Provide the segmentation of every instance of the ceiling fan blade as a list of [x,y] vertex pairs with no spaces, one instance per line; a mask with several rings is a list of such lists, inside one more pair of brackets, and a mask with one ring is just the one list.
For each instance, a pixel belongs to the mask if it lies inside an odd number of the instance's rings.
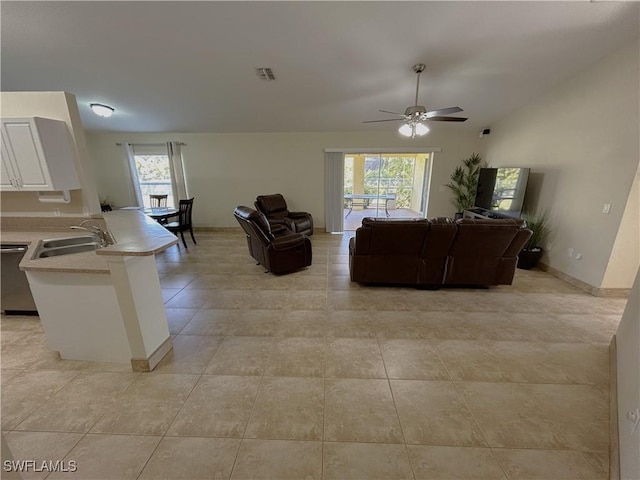
[[459,117],[454,117],[438,116],[428,117],[429,122],[430,121],[438,121],[459,122],[463,122],[467,120],[469,118]]
[[405,120],[405,118],[399,118],[395,119],[386,119],[380,120],[364,121],[361,123],[374,123],[381,122],[398,121]]
[[461,108],[456,106],[457,107],[452,107],[435,110],[430,111],[426,112],[426,117],[429,118],[436,116],[446,115],[463,111]]
[[378,110],[379,112],[391,114],[400,116],[404,115],[401,113],[394,112],[383,110]]

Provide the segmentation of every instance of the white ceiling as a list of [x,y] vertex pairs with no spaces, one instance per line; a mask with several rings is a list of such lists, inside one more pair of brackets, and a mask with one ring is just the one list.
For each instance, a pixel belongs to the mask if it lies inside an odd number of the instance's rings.
[[[76,95],[85,129],[105,131],[166,132],[382,131],[397,128],[395,123],[362,124],[363,120],[389,118],[376,110],[402,111],[413,103],[416,78],[411,65],[422,62],[428,65],[421,82],[419,103],[431,109],[460,105],[469,120],[464,124],[482,129],[639,36],[639,2],[395,2],[57,2],[1,1],[1,86],[3,91],[67,91]],[[114,116],[107,120],[93,115],[87,106],[91,102],[105,103],[117,108]],[[272,67],[277,79],[271,83],[258,80],[254,67]],[[436,128],[457,128],[457,123],[438,123]]]

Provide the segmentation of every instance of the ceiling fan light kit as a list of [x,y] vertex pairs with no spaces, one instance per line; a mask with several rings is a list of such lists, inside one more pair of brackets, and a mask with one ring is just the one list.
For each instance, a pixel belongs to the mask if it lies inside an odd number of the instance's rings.
[[414,138],[417,136],[423,136],[431,130],[424,124],[420,122],[411,123],[413,122],[408,122],[401,125],[399,129],[398,128],[399,133],[407,137]]
[[428,133],[429,129],[424,122],[431,121],[465,122],[468,118],[458,117],[447,117],[446,115],[463,111],[460,107],[450,107],[436,110],[428,111],[424,106],[418,105],[418,100],[420,75],[426,68],[425,64],[420,63],[413,66],[413,70],[417,75],[417,79],[415,99],[414,105],[406,108],[404,114],[383,110],[378,110],[381,112],[400,116],[400,118],[366,121],[362,123],[372,123],[392,121],[405,121],[398,130],[400,134],[412,138],[418,136],[422,136]]

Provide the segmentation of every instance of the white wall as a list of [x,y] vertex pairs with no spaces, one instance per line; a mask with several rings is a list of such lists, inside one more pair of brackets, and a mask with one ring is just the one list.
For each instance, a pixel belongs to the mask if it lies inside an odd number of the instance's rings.
[[31,117],[36,116],[60,120],[66,123],[74,143],[76,151],[76,165],[83,190],[71,190],[71,200],[70,204],[58,203],[54,204],[38,202],[36,192],[1,192],[1,210],[3,215],[53,215],[53,210],[59,210],[62,215],[68,215],[95,213],[100,212],[94,173],[94,164],[88,157],[84,128],[82,126],[75,96],[64,92],[1,92],[2,117]]
[[351,148],[440,147],[442,151],[435,154],[428,216],[452,216],[455,208],[449,203],[450,191],[438,188],[449,181],[449,177],[455,166],[474,152],[482,153],[484,142],[478,138],[478,133],[462,125],[433,124],[430,134],[420,139],[405,140],[391,126],[389,132],[315,133],[254,133],[220,134],[208,133],[186,134],[173,133],[161,134],[87,134],[89,150],[96,163],[97,178],[100,197],[108,196],[117,207],[135,203],[127,161],[123,151],[116,143],[155,143],[169,141],[180,141],[186,143],[182,150],[189,194],[195,197],[193,216],[196,226],[219,227],[238,227],[232,213],[237,205],[252,206],[257,195],[280,192],[286,197],[290,210],[303,210],[312,213],[316,226],[324,228],[324,148]]
[[616,335],[617,357],[617,382],[619,446],[620,458],[620,479],[640,479],[640,424],[633,429],[633,424],[627,416],[629,411],[639,412],[640,406],[640,271],[639,269]]
[[[532,166],[531,188],[528,194],[527,205],[550,210],[552,216],[552,228],[543,262],[571,276],[596,287],[605,287],[604,279],[610,260],[615,267],[607,277],[606,287],[630,288],[639,263],[638,201],[627,202],[638,166],[640,125],[639,118],[639,44],[635,42],[602,60],[577,76],[566,81],[542,98],[538,98],[492,126],[485,158],[494,166]],[[628,205],[625,221],[635,222],[636,226],[620,232],[627,238],[618,238],[624,211]],[[584,256],[580,260],[568,256],[569,247]],[[601,214],[604,202],[612,205],[610,215]],[[613,248],[617,238],[618,242],[615,252]]]
[[638,239],[638,232],[640,232],[640,165],[639,163],[623,215],[620,228],[616,239],[605,275],[602,284],[602,288],[627,288],[631,282],[629,264],[637,264],[640,253],[640,243]]

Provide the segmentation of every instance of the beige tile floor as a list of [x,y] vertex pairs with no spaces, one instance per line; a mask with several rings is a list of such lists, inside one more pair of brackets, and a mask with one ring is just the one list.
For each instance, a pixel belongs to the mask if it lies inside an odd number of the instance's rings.
[[124,366],[59,360],[47,346],[37,318],[2,318],[2,429],[16,459],[76,461],[76,474],[32,472],[24,478],[117,479],[405,479],[608,479],[608,347],[626,301],[593,297],[543,272],[518,270],[514,285],[487,289],[423,291],[410,288],[365,287],[349,282],[347,248],[349,235],[313,235],[313,266],[285,277],[267,274],[250,258],[241,232],[197,233],[198,246],[174,247],[157,258],[174,349],[151,374],[132,373]]

